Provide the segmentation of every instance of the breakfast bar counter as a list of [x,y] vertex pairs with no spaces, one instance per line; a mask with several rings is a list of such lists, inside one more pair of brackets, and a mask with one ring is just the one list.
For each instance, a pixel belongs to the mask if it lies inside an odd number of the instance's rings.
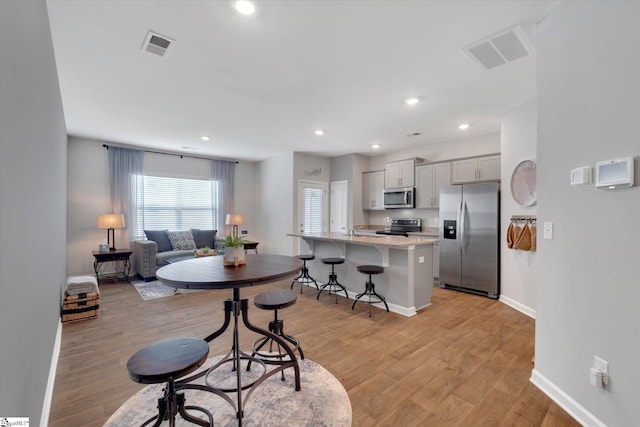
[[322,264],[321,259],[328,257],[341,257],[345,259],[345,264],[335,266],[339,282],[346,287],[349,297],[353,299],[358,294],[364,291],[366,277],[356,271],[357,265],[379,265],[385,268],[385,273],[375,276],[376,291],[385,297],[391,311],[406,316],[414,316],[417,311],[430,305],[433,288],[433,244],[439,239],[424,237],[411,237],[378,235],[374,236],[350,235],[342,233],[302,233],[287,234],[291,236],[300,238],[299,254],[315,254],[315,260],[307,262],[310,275],[320,282],[325,283],[328,279],[330,267]]

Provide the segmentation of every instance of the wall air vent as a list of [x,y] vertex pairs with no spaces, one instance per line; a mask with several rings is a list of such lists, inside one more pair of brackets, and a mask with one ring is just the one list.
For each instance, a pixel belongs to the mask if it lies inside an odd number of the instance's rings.
[[475,60],[483,69],[488,70],[529,55],[534,55],[533,49],[518,26],[506,30],[495,34],[487,38],[464,47],[463,50]]
[[170,48],[174,45],[175,41],[169,38],[153,32],[149,30],[142,46],[142,50],[161,57],[165,57],[167,54]]

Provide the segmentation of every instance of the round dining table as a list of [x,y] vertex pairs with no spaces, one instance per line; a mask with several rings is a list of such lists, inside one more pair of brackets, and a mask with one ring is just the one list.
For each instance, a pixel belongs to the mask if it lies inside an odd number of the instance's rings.
[[[251,324],[248,318],[248,300],[240,298],[240,288],[276,282],[299,273],[303,265],[302,261],[296,257],[268,254],[246,254],[246,264],[224,266],[224,256],[200,257],[166,265],[157,270],[156,277],[164,284],[175,288],[208,290],[217,289],[232,289],[232,298],[224,302],[225,319],[221,327],[204,338],[208,343],[226,331],[233,317],[233,344],[229,354],[207,371],[181,380],[180,384],[184,385],[211,372],[227,362],[232,362],[236,377],[235,387],[230,389],[221,389],[207,382],[207,386],[215,390],[216,394],[221,390],[225,392],[237,392],[237,405],[236,410],[239,427],[242,423],[244,404],[242,391],[248,389],[244,401],[248,400],[255,388],[267,378],[290,367],[294,368],[295,378],[295,390],[300,391],[300,373],[297,359],[293,351],[283,338]],[[241,351],[239,347],[239,318],[247,329],[272,339],[288,353],[289,359],[264,361]],[[262,376],[249,384],[242,384],[242,376],[240,366],[241,359],[262,364],[266,363],[279,366],[269,372],[265,369]]]

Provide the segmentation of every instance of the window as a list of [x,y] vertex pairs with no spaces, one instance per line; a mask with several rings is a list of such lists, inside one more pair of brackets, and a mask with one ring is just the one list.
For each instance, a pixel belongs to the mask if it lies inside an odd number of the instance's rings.
[[311,233],[323,231],[323,201],[324,191],[320,189],[310,188],[304,188],[304,216],[305,232],[309,232]]
[[144,230],[158,229],[179,230],[189,230],[190,228],[217,229],[218,183],[214,181],[197,179],[189,179],[147,175],[143,177],[143,203],[138,204],[138,238],[144,238]]

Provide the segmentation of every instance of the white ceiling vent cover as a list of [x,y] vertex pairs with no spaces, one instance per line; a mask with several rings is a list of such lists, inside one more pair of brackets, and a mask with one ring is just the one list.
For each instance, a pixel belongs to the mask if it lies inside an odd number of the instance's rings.
[[534,54],[533,49],[518,26],[512,28],[493,35],[488,38],[464,47],[463,50],[469,55],[486,70],[488,70],[515,60]]
[[146,36],[144,42],[142,46],[142,50],[161,57],[165,57],[172,46],[174,45],[175,41],[169,38],[153,32],[149,31]]

